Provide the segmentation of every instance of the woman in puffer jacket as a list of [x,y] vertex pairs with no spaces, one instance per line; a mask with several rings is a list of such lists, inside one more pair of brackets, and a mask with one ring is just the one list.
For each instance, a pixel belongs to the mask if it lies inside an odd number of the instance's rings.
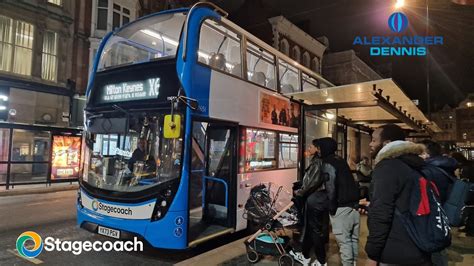
[[325,246],[328,242],[329,238],[329,212],[328,208],[329,204],[328,187],[332,187],[326,177],[321,172],[323,164],[321,159],[317,156],[319,151],[316,145],[316,140],[313,140],[308,150],[312,157],[309,166],[306,168],[301,189],[295,192],[296,196],[304,201],[304,225],[301,236],[302,242],[302,252],[296,252],[290,251],[290,254],[298,261],[304,265],[309,265],[311,260],[310,255],[311,248],[314,248],[316,258],[314,265],[326,265],[326,253]]

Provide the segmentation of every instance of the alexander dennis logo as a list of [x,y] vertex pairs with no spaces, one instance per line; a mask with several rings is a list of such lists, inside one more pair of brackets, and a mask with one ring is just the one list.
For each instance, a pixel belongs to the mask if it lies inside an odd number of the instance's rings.
[[40,235],[32,231],[28,231],[21,234],[17,239],[16,244],[16,248],[20,256],[31,259],[36,257],[42,253],[43,249],[48,252],[54,251],[63,252],[70,252],[75,255],[79,255],[83,252],[87,252],[94,251],[98,252],[102,251],[106,252],[115,251],[129,251],[127,252],[136,251],[143,251],[143,242],[134,237],[133,240],[125,241],[118,240],[114,241],[93,241],[95,242],[87,241],[68,241],[50,237],[45,237],[44,244]]
[[[41,237],[35,232],[31,231],[29,231],[22,233],[17,239],[16,244],[16,248],[18,252],[22,257],[29,258],[34,258],[36,257],[42,252],[43,248],[43,242]],[[29,248],[28,249],[27,244],[32,241],[33,242],[34,246]]]
[[428,51],[428,46],[441,45],[445,44],[443,36],[424,36],[416,35],[412,36],[400,35],[408,30],[409,22],[408,17],[404,14],[400,12],[395,12],[388,17],[387,24],[388,26],[395,36],[356,36],[353,42],[353,46],[360,45],[369,47],[371,56],[426,56]]
[[400,12],[395,12],[397,13],[394,13],[389,17],[388,24],[390,28],[393,32],[399,33],[405,30],[408,26],[408,19],[404,14]]

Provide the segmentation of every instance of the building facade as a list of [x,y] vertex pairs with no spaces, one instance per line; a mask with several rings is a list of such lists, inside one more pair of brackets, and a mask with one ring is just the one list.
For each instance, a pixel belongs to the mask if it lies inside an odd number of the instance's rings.
[[[54,180],[50,174],[57,170],[53,165],[55,160],[67,156],[68,152],[56,157],[54,151],[58,146],[53,144],[60,138],[71,140],[67,135],[72,137],[80,132],[76,129],[70,128],[70,114],[72,99],[75,91],[73,78],[74,58],[73,52],[75,33],[74,25],[75,15],[75,7],[78,1],[50,0],[6,0],[0,2],[0,185],[12,185],[28,183],[40,183]],[[62,174],[55,180],[75,178],[79,175]],[[71,152],[69,163],[79,163],[76,148],[74,160]],[[80,137],[75,137],[76,144]]]
[[456,125],[457,137],[457,141],[466,145],[470,147],[474,147],[474,93],[470,93],[465,100],[461,102],[456,110],[456,115],[457,121]]
[[434,135],[434,140],[442,142],[455,143],[457,138],[457,123],[456,108],[452,108],[448,105],[445,105],[441,110],[432,114],[432,119],[443,131]]

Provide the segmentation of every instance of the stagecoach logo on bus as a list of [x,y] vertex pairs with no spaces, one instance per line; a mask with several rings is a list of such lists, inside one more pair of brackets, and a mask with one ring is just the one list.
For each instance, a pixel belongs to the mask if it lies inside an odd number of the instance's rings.
[[[427,56],[427,46],[441,45],[445,44],[443,36],[424,36],[416,35],[414,36],[398,35],[396,36],[356,36],[352,44],[355,45],[369,46],[371,56]],[[409,22],[407,16],[400,12],[395,12],[388,18],[388,26],[394,34],[399,34],[403,32],[408,28]]]
[[160,84],[160,78],[151,78],[144,81],[125,82],[117,84],[110,84],[106,85],[102,90],[103,92],[101,97],[103,102],[113,102],[122,101],[137,100],[150,99],[157,98],[159,94]]
[[132,216],[133,214],[133,212],[131,208],[130,207],[126,208],[123,208],[114,206],[110,206],[97,201],[97,200],[94,199],[92,202],[92,209],[95,211],[103,210],[105,212],[109,214],[111,213],[115,213]]
[[152,215],[153,210],[156,203],[156,201],[152,200],[134,205],[124,204],[125,205],[117,204],[107,203],[91,197],[85,193],[81,191],[81,198],[83,206],[87,209],[94,212],[102,215],[109,216],[117,218],[132,219],[149,219]]
[[43,240],[40,235],[32,231],[28,231],[23,233],[17,238],[16,247],[18,254],[22,257],[30,259],[38,256],[42,253],[43,249],[49,252],[54,251],[70,252],[75,255],[79,255],[83,252],[97,251],[95,252],[103,251],[107,252],[112,251],[136,251],[143,251],[143,242],[134,237],[133,241],[101,241],[71,241],[61,240],[57,238],[50,237],[46,237],[43,244]]

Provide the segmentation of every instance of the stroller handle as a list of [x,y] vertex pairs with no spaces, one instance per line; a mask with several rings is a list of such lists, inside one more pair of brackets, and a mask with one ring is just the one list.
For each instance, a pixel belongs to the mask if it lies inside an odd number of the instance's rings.
[[[273,216],[272,220],[275,220],[294,205],[294,202],[292,201],[281,210],[278,213]],[[246,240],[246,244],[249,244],[264,230],[260,229],[255,233],[250,237],[250,238]]]

